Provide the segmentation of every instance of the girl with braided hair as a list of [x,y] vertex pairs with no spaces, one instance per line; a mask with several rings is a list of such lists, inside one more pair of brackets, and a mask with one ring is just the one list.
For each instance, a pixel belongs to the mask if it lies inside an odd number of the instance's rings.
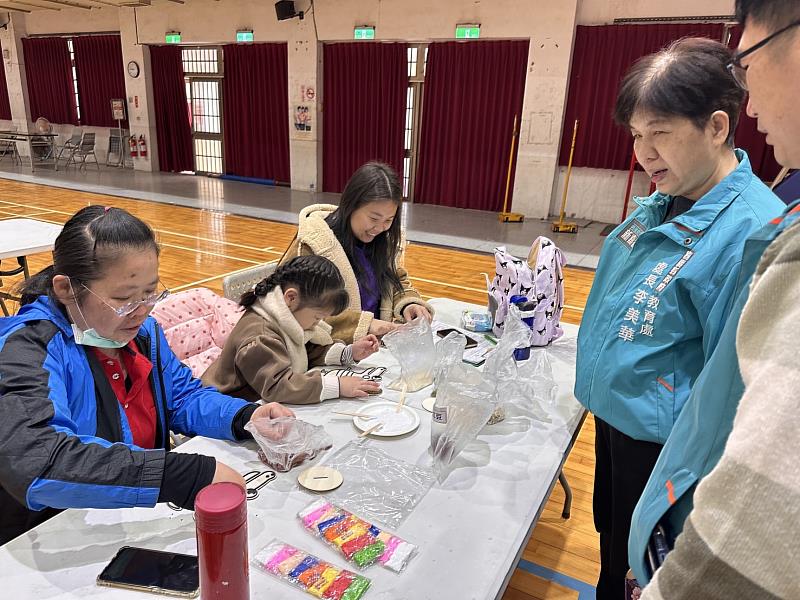
[[294,258],[278,267],[276,271],[242,296],[240,303],[245,312],[227,340],[220,356],[202,376],[203,382],[227,394],[253,401],[261,399],[291,404],[309,404],[340,397],[365,397],[380,390],[379,384],[357,377],[341,377],[308,370],[312,366],[351,364],[366,358],[379,350],[379,341],[374,335],[368,335],[349,345],[333,341],[330,326],[324,320],[339,314],[348,306],[349,298],[340,272],[331,261],[321,256],[309,255]]

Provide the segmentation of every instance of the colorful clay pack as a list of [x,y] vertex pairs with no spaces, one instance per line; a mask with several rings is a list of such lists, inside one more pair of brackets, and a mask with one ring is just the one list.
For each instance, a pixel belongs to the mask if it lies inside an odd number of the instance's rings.
[[279,540],[275,539],[257,554],[253,560],[254,565],[272,575],[283,580],[315,597],[325,600],[360,600],[372,583],[369,579],[331,564]]
[[321,498],[312,502],[297,514],[305,528],[331,545],[349,561],[361,568],[377,563],[395,572],[401,572],[415,555],[417,547],[338,507]]

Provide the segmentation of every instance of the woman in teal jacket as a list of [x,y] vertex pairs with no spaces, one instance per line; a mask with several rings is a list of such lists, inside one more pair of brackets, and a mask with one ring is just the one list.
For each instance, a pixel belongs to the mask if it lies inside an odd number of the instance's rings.
[[658,188],[651,197],[636,200],[639,208],[607,237],[579,332],[575,394],[581,403],[594,413],[596,426],[596,460],[594,502],[595,527],[600,534],[601,570],[596,598],[622,598],[628,565],[627,546],[632,512],[695,381],[718,342],[733,302],[745,239],[781,212],[783,205],[752,172],[746,152],[734,149],[733,137],[744,94],[726,68],[732,54],[723,44],[705,39],[683,39],[635,64],[622,82],[615,111],[616,121],[631,130],[637,160]]
[[154,505],[158,502],[170,502],[192,509],[197,492],[212,482],[231,481],[245,487],[241,474],[209,456],[170,452],[169,431],[229,440],[253,438],[243,427],[253,418],[293,415],[291,411],[276,403],[258,406],[203,386],[171,351],[161,330],[149,313],[155,303],[167,293],[158,291],[158,248],[152,230],[139,219],[120,209],[88,206],[69,219],[54,244],[54,264],[25,283],[20,314],[0,320],[0,545],[65,508],[112,508]]

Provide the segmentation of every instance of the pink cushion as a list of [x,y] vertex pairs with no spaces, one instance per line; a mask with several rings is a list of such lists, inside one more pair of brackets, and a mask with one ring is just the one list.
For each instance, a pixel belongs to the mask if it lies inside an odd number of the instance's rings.
[[164,330],[165,336],[170,347],[179,359],[191,367],[195,376],[200,376],[205,370],[218,356],[228,336],[242,314],[235,302],[219,296],[207,288],[196,288],[179,292],[170,296],[155,307],[152,314]]

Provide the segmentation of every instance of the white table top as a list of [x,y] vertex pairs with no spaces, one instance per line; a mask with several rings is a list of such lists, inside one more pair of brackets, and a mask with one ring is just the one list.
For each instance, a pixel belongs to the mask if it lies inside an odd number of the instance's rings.
[[[483,599],[499,597],[532,528],[584,412],[573,396],[576,326],[565,325],[565,336],[548,348],[533,351],[548,353],[558,387],[556,403],[550,407],[551,424],[516,417],[486,428],[456,459],[457,466],[443,484],[436,483],[405,522],[395,532],[420,547],[420,553],[399,576],[376,565],[363,572],[373,581],[366,600]],[[95,578],[122,544],[195,554],[196,548],[193,512],[174,512],[161,503],[155,508],[108,510],[69,510],[0,548],[0,571],[7,597],[44,599],[97,597],[134,600],[147,597],[137,592],[96,587]],[[250,554],[251,558],[275,536],[345,568],[347,563],[329,547],[303,530],[295,514],[314,497],[297,487],[296,478],[302,467],[282,475],[262,490],[258,498],[248,503]],[[431,393],[428,387],[407,397],[407,404],[421,411],[421,425],[417,431],[400,439],[380,439],[372,441],[394,457],[418,464],[429,464],[430,415],[421,408],[421,401]],[[331,414],[331,410],[354,410],[360,401],[338,400],[296,409],[299,418],[325,427],[335,441],[333,452],[358,435],[351,419]],[[263,467],[256,457],[254,441],[240,444],[197,438],[179,447],[180,451],[212,454],[242,472]],[[312,597],[256,569],[251,569],[251,599],[296,599]],[[436,299],[437,319],[454,323],[465,304],[450,300]],[[398,365],[384,349],[363,363],[388,366],[384,383],[400,373]],[[385,390],[381,398],[394,400],[399,393]]]
[[0,220],[0,259],[24,256],[52,250],[56,239],[62,229],[61,225],[25,218]]

